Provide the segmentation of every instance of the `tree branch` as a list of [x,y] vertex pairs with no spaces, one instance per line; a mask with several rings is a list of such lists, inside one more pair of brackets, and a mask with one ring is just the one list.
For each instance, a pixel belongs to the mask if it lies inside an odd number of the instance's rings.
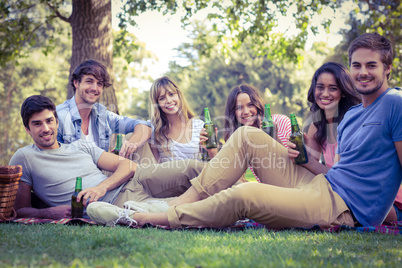
[[48,2],[47,4],[54,12],[56,16],[57,17],[64,21],[68,23],[70,23],[71,19],[70,21],[70,17],[68,18],[64,17],[66,16],[61,15],[59,11],[53,6],[54,5]]

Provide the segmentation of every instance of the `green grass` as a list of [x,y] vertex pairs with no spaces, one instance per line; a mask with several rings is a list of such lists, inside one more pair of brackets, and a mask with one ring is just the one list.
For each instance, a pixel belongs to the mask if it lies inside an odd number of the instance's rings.
[[0,267],[400,267],[402,260],[402,236],[395,236],[371,233],[343,232],[336,234],[321,232],[287,231],[276,232],[260,229],[251,229],[233,232],[222,232],[203,230],[170,231],[152,228],[146,229],[131,229],[121,226],[113,228],[98,226],[72,226],[48,224],[28,226],[21,224],[0,224]]
[[245,177],[245,179],[251,182],[256,182],[256,178],[255,177],[249,168],[246,170]]

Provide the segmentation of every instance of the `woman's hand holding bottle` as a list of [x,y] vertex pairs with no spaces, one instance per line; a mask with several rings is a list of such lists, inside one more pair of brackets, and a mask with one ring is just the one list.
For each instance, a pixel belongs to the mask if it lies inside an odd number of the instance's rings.
[[[200,133],[200,147],[203,149],[207,150],[210,158],[211,159],[217,154],[218,150],[217,148],[209,149],[207,149],[205,144],[208,139],[208,133],[205,128],[203,128]],[[215,132],[217,136],[218,131],[217,127],[215,127]]]
[[[290,141],[290,136],[287,136],[286,139],[287,139],[288,153],[289,158],[294,162],[295,162],[295,158],[297,158],[297,156],[301,153],[297,150],[296,149],[296,144]],[[306,133],[303,133],[304,139],[306,142],[308,138]],[[309,147],[307,145],[306,148],[307,153],[308,157],[310,155],[309,151]]]

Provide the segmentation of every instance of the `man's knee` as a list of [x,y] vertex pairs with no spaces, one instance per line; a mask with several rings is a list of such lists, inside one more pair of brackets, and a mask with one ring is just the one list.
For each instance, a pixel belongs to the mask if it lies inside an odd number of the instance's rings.
[[242,183],[232,187],[231,190],[231,198],[236,202],[243,202],[241,203],[248,202],[252,202],[256,199],[256,195],[258,195],[259,189],[259,183],[248,182],[246,183]]
[[202,162],[197,160],[191,159],[187,159],[185,160],[180,160],[167,162],[156,164],[155,163],[151,164],[142,164],[138,165],[136,173],[141,174],[138,176],[140,180],[141,177],[170,176],[181,176],[186,175],[191,178],[198,176],[204,167],[206,165]]

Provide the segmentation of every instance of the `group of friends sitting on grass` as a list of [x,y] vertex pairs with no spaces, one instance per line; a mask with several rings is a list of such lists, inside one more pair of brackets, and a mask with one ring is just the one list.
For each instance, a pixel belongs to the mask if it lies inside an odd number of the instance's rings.
[[[98,102],[104,88],[110,86],[109,75],[104,65],[96,60],[86,60],[76,68],[70,79],[75,93],[72,98],[57,106],[47,97],[38,94],[28,97],[21,106],[21,116],[26,130],[35,143],[17,150],[10,161],[10,165],[22,165],[23,171],[15,203],[18,218],[36,218],[59,219],[71,217],[71,197],[74,191],[76,177],[82,177],[82,190],[77,197],[86,207],[85,216],[98,223],[110,226],[121,224],[140,227],[148,223],[178,228],[189,226],[227,226],[243,219],[251,219],[271,229],[279,229],[296,227],[309,228],[316,226],[327,228],[337,225],[358,226],[378,226],[386,222],[402,221],[402,195],[400,189],[402,178],[402,92],[397,88],[389,88],[388,83],[392,68],[393,52],[390,40],[376,33],[367,33],[361,35],[349,45],[349,70],[340,64],[328,61],[315,71],[308,94],[311,112],[304,137],[309,157],[307,163],[298,166],[294,161],[299,153],[289,138],[291,130],[289,117],[279,114],[272,114],[276,132],[273,138],[261,130],[261,121],[264,115],[264,102],[256,88],[248,84],[236,85],[228,95],[225,113],[224,145],[219,149],[206,149],[211,160],[207,162],[198,160],[200,149],[208,139],[203,120],[195,115],[178,85],[170,78],[165,76],[154,81],[150,91],[150,121],[133,119],[115,114]],[[110,152],[110,139],[114,133],[126,134],[119,156]],[[248,182],[243,178],[247,169],[251,169],[259,183]]]

